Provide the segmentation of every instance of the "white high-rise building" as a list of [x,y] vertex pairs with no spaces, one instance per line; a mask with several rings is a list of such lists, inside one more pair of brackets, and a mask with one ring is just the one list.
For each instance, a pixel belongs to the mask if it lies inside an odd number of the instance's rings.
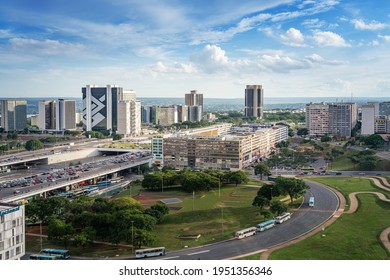
[[377,111],[376,113],[376,108],[375,104],[371,103],[372,104],[366,104],[362,105],[362,119],[361,134],[364,135],[370,135],[375,133],[375,117],[378,113]]
[[27,127],[27,100],[1,100],[1,126],[6,132],[13,131],[21,131]]
[[117,133],[122,134],[126,137],[139,135],[141,132],[141,103],[139,102],[126,100],[118,101],[118,126]]
[[52,130],[56,129],[56,101],[54,100],[49,100],[47,101],[39,101],[38,106],[38,128],[42,130]]
[[60,99],[57,101],[56,112],[56,130],[62,131],[63,130],[75,130],[76,128],[76,101],[72,100],[68,100]]
[[5,203],[0,203],[0,260],[13,260],[20,259],[25,253],[25,222],[24,205],[11,204]]

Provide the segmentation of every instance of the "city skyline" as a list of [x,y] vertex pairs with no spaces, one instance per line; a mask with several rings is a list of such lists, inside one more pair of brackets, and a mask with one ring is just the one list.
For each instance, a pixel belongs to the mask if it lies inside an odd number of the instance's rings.
[[134,89],[140,97],[181,97],[190,90],[197,89],[208,98],[242,98],[247,84],[261,84],[266,90],[266,97],[342,97],[388,96],[390,91],[390,75],[387,69],[390,59],[388,52],[390,41],[390,3],[374,1],[328,0],[278,0],[266,3],[257,1],[169,1],[81,1],[40,1],[40,5],[33,5],[25,0],[10,1],[4,0],[0,8],[0,80],[3,90],[0,94],[1,98],[12,96],[25,97],[81,97],[80,88],[86,84],[108,85],[117,84],[127,89]]

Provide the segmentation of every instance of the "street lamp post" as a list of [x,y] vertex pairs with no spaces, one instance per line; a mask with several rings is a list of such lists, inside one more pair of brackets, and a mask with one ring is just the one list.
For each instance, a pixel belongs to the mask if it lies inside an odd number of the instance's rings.
[[272,199],[272,189],[274,188],[270,187],[271,201]]
[[132,252],[134,255],[134,226],[133,228],[134,221],[131,221],[132,225]]

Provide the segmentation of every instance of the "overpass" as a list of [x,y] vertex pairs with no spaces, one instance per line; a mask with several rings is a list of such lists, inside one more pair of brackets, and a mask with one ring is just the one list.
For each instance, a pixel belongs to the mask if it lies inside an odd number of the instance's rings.
[[151,156],[147,156],[136,159],[130,162],[108,164],[90,171],[79,174],[79,177],[71,180],[69,178],[46,183],[42,184],[39,186],[29,187],[25,187],[23,192],[5,197],[0,199],[0,202],[4,202],[8,203],[29,198],[36,195],[40,195],[50,191],[62,188],[88,180],[114,173],[131,168],[146,164],[150,165],[152,161],[153,157]]

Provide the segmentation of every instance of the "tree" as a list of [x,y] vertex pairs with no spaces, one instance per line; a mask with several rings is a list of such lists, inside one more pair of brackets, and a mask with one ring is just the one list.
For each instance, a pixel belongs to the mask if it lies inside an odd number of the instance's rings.
[[263,210],[266,205],[267,207],[270,203],[270,200],[267,198],[263,196],[259,196],[259,195],[255,197],[253,202],[252,205],[252,206],[256,206],[260,208],[260,210]]
[[302,180],[294,178],[290,178],[278,177],[274,185],[282,194],[288,194],[290,197],[291,203],[293,203],[293,199],[301,196],[304,195],[309,186]]
[[268,165],[264,164],[259,164],[257,165],[256,165],[254,169],[255,173],[255,175],[259,175],[261,176],[261,180],[263,180],[263,175],[264,175],[268,176],[272,174],[270,173]]
[[[153,243],[155,240],[155,236],[154,236],[148,231],[137,229],[132,232],[134,240],[133,245],[135,247],[141,248],[143,246],[147,246],[153,244]],[[129,231],[130,231],[134,230],[130,228]]]
[[332,140],[333,139],[329,136],[325,135],[326,136],[322,136],[320,139],[321,142],[328,142]]
[[163,179],[163,173],[161,172],[156,172],[152,174],[146,174],[144,175],[144,179],[142,182],[142,187],[145,188],[153,190],[162,190],[163,184],[164,184]]
[[236,187],[238,184],[247,183],[249,180],[247,175],[244,171],[238,170],[240,171],[229,171],[224,174],[224,177],[227,182],[231,183],[235,183]]
[[76,246],[81,246],[84,248],[89,245],[92,244],[94,239],[96,235],[96,231],[94,228],[90,227],[87,227],[83,229],[80,234],[76,235],[74,239]]
[[288,128],[288,135],[289,137],[293,137],[295,134],[294,130],[292,128]]
[[42,142],[38,139],[34,139],[27,141],[25,145],[26,150],[32,151],[42,149],[43,147],[43,146]]
[[114,134],[113,137],[114,142],[116,140],[120,140],[124,137],[123,136],[122,134]]
[[372,134],[374,135],[370,135],[365,138],[364,143],[369,146],[370,146],[374,149],[376,149],[383,146],[385,141],[384,140],[381,136],[377,134]]
[[302,136],[308,135],[308,129],[306,128],[299,128],[297,131],[297,135]]
[[47,232],[48,234],[48,238],[51,239],[62,241],[65,247],[66,249],[68,245],[70,240],[73,236],[75,232],[74,228],[69,224],[67,224],[63,221],[59,219],[55,218],[54,218],[50,221]]
[[260,210],[260,214],[264,217],[264,221],[271,217],[272,216],[270,211],[266,210],[262,210],[261,212]]
[[257,195],[258,196],[264,197],[268,199],[270,201],[274,197],[280,196],[280,192],[278,188],[274,185],[271,185],[265,184],[258,190]]
[[271,201],[270,210],[271,212],[277,215],[279,215],[283,213],[288,211],[288,206],[285,204],[279,201],[273,201],[272,203]]

